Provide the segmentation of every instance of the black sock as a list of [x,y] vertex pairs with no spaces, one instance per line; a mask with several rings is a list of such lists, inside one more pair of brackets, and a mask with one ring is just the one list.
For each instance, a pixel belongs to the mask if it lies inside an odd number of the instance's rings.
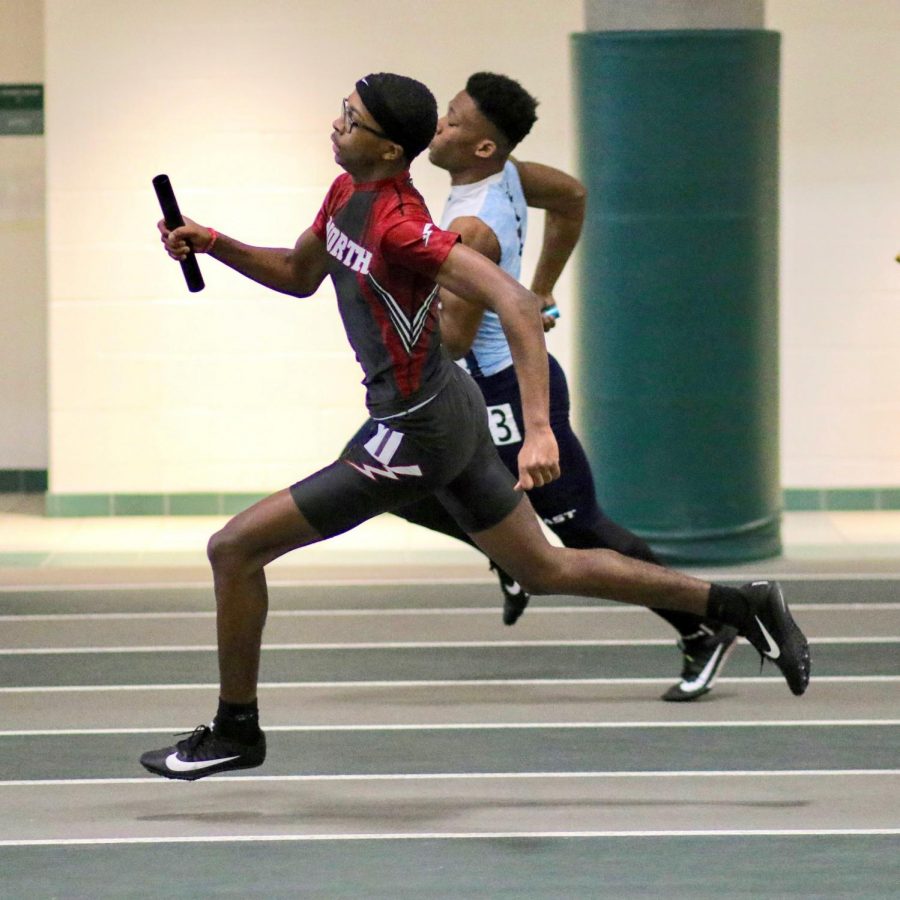
[[669,623],[679,634],[683,638],[689,638],[697,635],[705,621],[703,618],[694,614],[676,610],[650,608],[650,611],[654,613]]
[[750,614],[750,609],[747,599],[739,589],[712,583],[709,593],[707,615],[711,620],[736,627],[742,632]]
[[255,743],[260,736],[258,704],[256,700],[246,704],[230,703],[220,698],[218,708],[213,725],[214,731],[222,737],[244,743]]

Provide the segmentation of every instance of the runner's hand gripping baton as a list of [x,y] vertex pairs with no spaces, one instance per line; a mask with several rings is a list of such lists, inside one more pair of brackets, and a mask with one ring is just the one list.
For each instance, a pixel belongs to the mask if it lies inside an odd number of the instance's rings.
[[[180,212],[169,178],[166,174],[158,174],[152,181],[163,215],[166,226],[171,230],[184,225],[184,220]],[[190,292],[197,292],[204,289],[205,285],[194,251],[190,251],[189,255],[180,263],[186,283]]]

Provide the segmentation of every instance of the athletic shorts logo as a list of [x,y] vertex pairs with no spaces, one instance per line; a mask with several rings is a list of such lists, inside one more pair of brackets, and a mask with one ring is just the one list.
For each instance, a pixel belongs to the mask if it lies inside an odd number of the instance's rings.
[[429,223],[424,226],[422,234],[422,240],[427,247],[433,230],[433,224]]
[[555,525],[562,524],[567,521],[574,519],[578,509],[572,509],[562,513],[549,517],[543,519],[544,523],[550,526]]
[[349,459],[345,461],[362,474],[374,481],[380,476],[392,480],[398,480],[400,476],[422,477],[422,470],[418,465],[404,466],[391,466],[390,464],[397,452],[404,437],[402,433],[389,429],[383,424],[379,423],[375,435],[367,441],[364,447],[375,460],[382,464],[381,468],[367,464],[359,464]]

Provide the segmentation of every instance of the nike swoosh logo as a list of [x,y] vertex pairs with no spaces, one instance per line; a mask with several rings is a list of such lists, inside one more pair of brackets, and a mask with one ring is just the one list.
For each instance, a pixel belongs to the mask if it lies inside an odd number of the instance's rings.
[[761,632],[769,647],[768,651],[764,651],[766,656],[774,660],[779,658],[781,654],[780,649],[773,639],[772,637],[758,617],[754,616],[755,620],[760,628]]
[[680,686],[683,691],[688,692],[700,686],[705,685],[710,678],[710,675],[716,666],[720,657],[724,651],[724,647],[720,644],[714,652],[707,664],[698,676],[693,681],[682,681]]
[[516,596],[522,593],[522,588],[517,582],[513,581],[505,584],[507,592],[511,595]]
[[182,760],[178,757],[177,753],[171,753],[166,760],[166,765],[169,770],[179,772],[183,772],[200,770],[237,759],[239,755],[223,758],[191,762]]

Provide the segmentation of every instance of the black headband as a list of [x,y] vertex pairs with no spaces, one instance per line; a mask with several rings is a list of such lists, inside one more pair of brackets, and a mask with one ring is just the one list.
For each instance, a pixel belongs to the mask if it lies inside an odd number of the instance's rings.
[[356,90],[369,112],[389,139],[402,146],[404,133],[403,124],[392,112],[379,82],[372,77],[370,81],[364,78],[356,82]]
[[387,138],[403,147],[407,161],[411,161],[428,146],[436,129],[437,117],[436,104],[432,95],[424,85],[412,79],[387,73],[369,74],[355,83],[356,90],[366,108]]

